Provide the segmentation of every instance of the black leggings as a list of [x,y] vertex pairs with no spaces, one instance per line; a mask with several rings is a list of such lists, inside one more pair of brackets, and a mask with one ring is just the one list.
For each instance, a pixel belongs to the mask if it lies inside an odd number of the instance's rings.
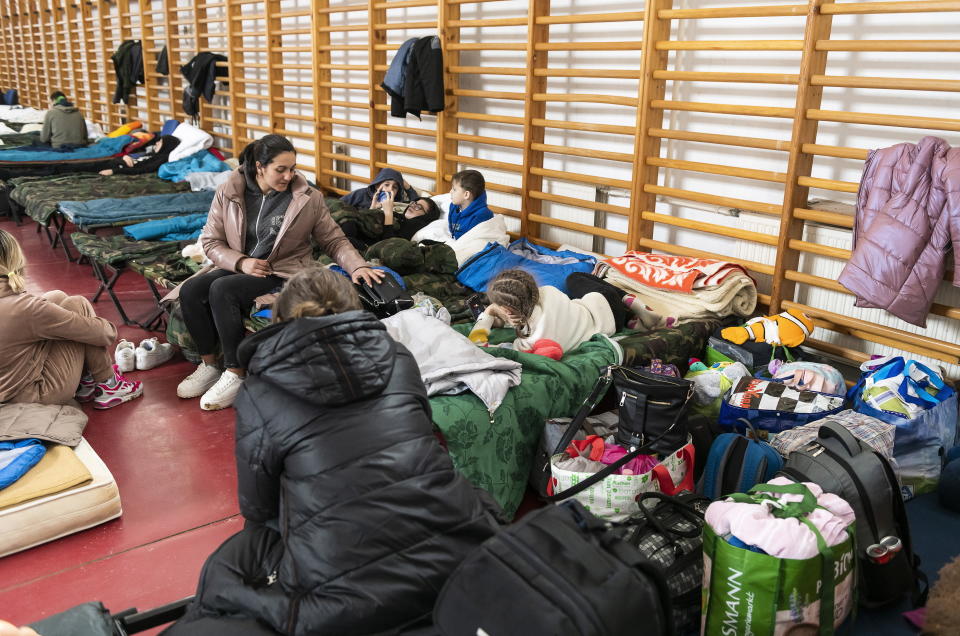
[[624,328],[627,318],[628,309],[623,302],[623,297],[627,293],[615,286],[591,274],[576,272],[567,277],[565,282],[569,297],[573,299],[579,299],[589,293],[596,292],[604,296],[611,308],[615,324],[615,331],[619,332]]
[[190,279],[183,284],[180,295],[183,318],[188,331],[195,343],[200,355],[215,354],[218,339],[223,351],[224,363],[227,368],[238,368],[237,349],[244,336],[244,320],[253,305],[255,298],[282,286],[284,280],[276,276],[259,277],[217,269]]

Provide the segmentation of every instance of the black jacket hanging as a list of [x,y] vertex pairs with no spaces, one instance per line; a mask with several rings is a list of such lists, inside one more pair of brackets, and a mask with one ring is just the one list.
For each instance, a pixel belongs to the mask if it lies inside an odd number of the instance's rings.
[[111,57],[117,77],[117,86],[113,98],[113,103],[129,103],[129,94],[134,91],[137,84],[144,84],[144,78],[142,48],[140,40],[125,40]]
[[183,99],[183,108],[185,113],[191,116],[197,116],[199,112],[199,100],[201,96],[209,102],[213,98],[215,87],[215,82],[218,77],[227,77],[229,70],[225,67],[218,67],[216,62],[227,62],[227,56],[208,52],[201,52],[195,56],[185,65],[181,66],[181,71],[187,82],[184,88]]
[[407,113],[420,117],[421,111],[436,113],[444,110],[443,56],[439,37],[434,36],[422,37],[415,43],[410,53],[404,87],[404,106]]
[[157,59],[156,68],[156,72],[162,75],[169,75],[169,67],[167,47],[166,44],[162,49]]

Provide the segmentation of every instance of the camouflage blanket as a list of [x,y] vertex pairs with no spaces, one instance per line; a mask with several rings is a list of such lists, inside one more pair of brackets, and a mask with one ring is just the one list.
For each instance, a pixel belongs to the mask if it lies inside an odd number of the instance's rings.
[[325,201],[333,219],[339,224],[349,221],[356,222],[360,232],[360,238],[369,242],[379,240],[383,234],[383,223],[384,219],[383,212],[379,210],[360,210],[345,204],[338,198],[326,198]]
[[[491,417],[481,400],[471,393],[449,396],[430,397],[433,421],[443,434],[453,463],[473,484],[488,491],[499,503],[507,516],[512,517],[523,498],[538,442],[546,419],[556,417],[572,417],[589,394],[604,367],[617,362],[618,354],[610,340],[602,336],[597,336],[555,361],[544,356],[517,352],[510,349],[488,348],[488,354],[521,362],[522,378],[520,385],[511,388],[503,402]],[[513,330],[497,329],[491,335],[491,341],[507,341],[514,337]],[[469,331],[470,325],[457,325],[462,334]]]
[[644,366],[649,364],[651,359],[658,358],[665,364],[675,364],[682,374],[688,369],[688,360],[692,357],[703,357],[708,338],[720,323],[719,320],[698,320],[684,323],[674,328],[666,328],[647,333],[626,332],[626,336],[618,341],[624,352],[624,366]]
[[417,244],[403,238],[391,238],[376,243],[367,250],[364,256],[368,261],[381,264],[401,274],[410,294],[421,292],[440,301],[450,312],[453,324],[473,319],[465,300],[474,293],[458,281],[455,276],[458,266],[455,253],[451,247],[443,243],[425,242]]
[[100,236],[83,232],[76,232],[71,234],[71,239],[80,254],[97,263],[114,265],[130,261],[137,258],[153,258],[159,256],[168,257],[175,254],[178,258],[182,244],[175,242],[145,241],[136,241],[122,234],[110,236]]
[[193,241],[173,242],[178,248],[174,253],[158,253],[151,255],[134,258],[127,263],[128,268],[144,277],[162,290],[171,290],[178,284],[188,278],[201,269],[201,265],[192,259],[181,257],[180,249]]
[[46,225],[57,210],[60,201],[85,201],[104,198],[128,198],[138,196],[156,194],[165,194],[188,191],[190,187],[187,182],[173,183],[159,179],[156,175],[119,175],[103,176],[96,174],[72,174],[56,177],[20,177],[8,180],[13,187],[10,198],[21,205],[25,210],[27,215],[42,225]]
[[168,342],[177,346],[185,358],[194,364],[200,364],[201,360],[193,340],[186,327],[183,317],[181,306],[179,302],[174,302],[169,308],[167,319],[166,336]]
[[35,143],[39,143],[40,131],[25,133],[15,133],[0,135],[0,144],[5,149],[31,145]]

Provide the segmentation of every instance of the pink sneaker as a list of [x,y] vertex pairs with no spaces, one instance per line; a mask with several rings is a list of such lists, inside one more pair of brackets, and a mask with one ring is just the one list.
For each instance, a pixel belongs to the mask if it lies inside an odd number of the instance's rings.
[[97,386],[97,394],[93,401],[95,409],[106,409],[114,407],[141,396],[143,392],[142,382],[138,381],[130,381],[120,374],[118,365],[113,365],[114,372],[116,381],[116,385],[111,388],[106,384],[102,383]]
[[85,377],[82,378],[75,394],[75,401],[82,403],[86,403],[92,401],[96,394],[98,385],[92,377]]

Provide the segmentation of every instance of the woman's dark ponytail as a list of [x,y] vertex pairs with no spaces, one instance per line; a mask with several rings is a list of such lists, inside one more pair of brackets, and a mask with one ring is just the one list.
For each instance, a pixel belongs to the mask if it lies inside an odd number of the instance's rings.
[[274,134],[269,134],[249,144],[244,148],[239,157],[240,166],[246,176],[252,180],[256,178],[256,166],[258,162],[265,167],[274,160],[277,155],[286,152],[297,152],[291,141],[282,135]]

